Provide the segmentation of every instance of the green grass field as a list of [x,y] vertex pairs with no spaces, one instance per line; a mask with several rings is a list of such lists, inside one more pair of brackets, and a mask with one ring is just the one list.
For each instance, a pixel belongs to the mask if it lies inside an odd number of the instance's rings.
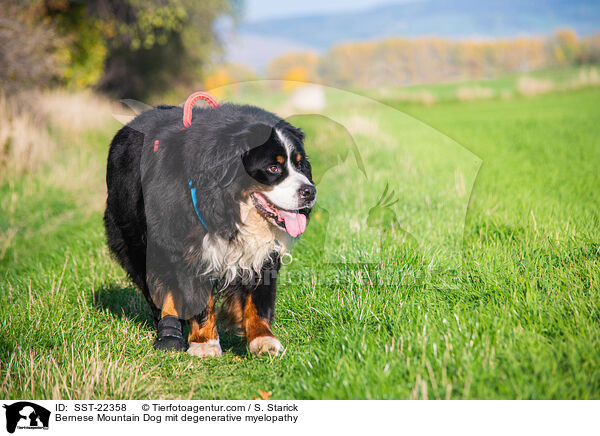
[[[324,168],[347,146],[347,134],[312,116],[297,121],[308,133],[307,146],[321,177],[319,207],[305,236],[293,251],[295,261],[281,273],[274,330],[287,349],[282,358],[251,358],[238,337],[222,332],[223,357],[201,360],[182,354],[167,354],[152,350],[154,334],[145,302],[107,252],[101,219],[104,196],[104,170],[109,141],[118,127],[117,122],[98,131],[71,132],[52,130],[62,146],[54,163],[35,174],[4,182],[0,190],[0,398],[116,398],[250,399],[261,389],[273,392],[271,399],[600,399],[600,126],[600,88],[584,88],[538,96],[463,102],[442,100],[430,106],[387,99],[375,110],[334,99],[332,111],[346,117],[368,172],[368,183],[347,184],[362,177],[349,158],[326,172]],[[383,233],[369,225],[368,214],[387,183],[396,190],[395,217],[407,233],[394,227]],[[339,255],[353,262],[340,263]]]

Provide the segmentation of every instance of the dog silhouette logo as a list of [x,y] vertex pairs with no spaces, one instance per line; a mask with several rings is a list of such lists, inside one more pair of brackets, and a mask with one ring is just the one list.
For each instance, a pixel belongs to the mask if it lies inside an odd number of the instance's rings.
[[43,407],[31,402],[22,401],[8,405],[4,405],[6,416],[6,428],[9,433],[14,433],[17,428],[22,429],[48,429],[49,421],[51,412]]
[[418,246],[416,238],[403,228],[402,224],[393,207],[399,200],[394,191],[389,189],[389,184],[386,183],[384,190],[376,204],[369,209],[367,220],[367,226],[371,228],[377,228],[381,230],[380,235],[380,248],[383,253],[384,246],[384,239],[394,233],[396,233],[396,240],[406,243],[412,243],[415,247]]

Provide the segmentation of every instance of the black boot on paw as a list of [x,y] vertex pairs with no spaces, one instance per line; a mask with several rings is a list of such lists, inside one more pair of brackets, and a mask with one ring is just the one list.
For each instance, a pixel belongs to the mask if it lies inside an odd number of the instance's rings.
[[186,348],[184,340],[183,341],[182,327],[181,323],[177,317],[172,315],[167,315],[158,322],[157,331],[157,339],[154,343],[154,349],[168,351],[184,351]]

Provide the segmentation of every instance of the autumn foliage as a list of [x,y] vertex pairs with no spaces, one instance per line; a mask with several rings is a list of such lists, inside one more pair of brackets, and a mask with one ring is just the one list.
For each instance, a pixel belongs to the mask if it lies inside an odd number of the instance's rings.
[[292,82],[316,82],[319,78],[317,70],[320,61],[317,54],[310,52],[304,53],[293,53],[282,56],[276,59],[268,66],[267,77],[271,79],[277,79],[286,81],[284,87],[287,91],[292,89],[297,85]]
[[394,38],[378,41],[344,43],[335,46],[319,57],[311,53],[289,54],[276,59],[268,66],[268,78],[324,83],[339,86],[348,86],[364,88],[373,88],[381,86],[398,86],[419,83],[429,83],[452,80],[493,78],[505,73],[526,72],[547,67],[600,62],[600,34],[579,38],[571,29],[557,30],[551,37],[537,37],[473,41],[454,41],[437,38],[408,39]]

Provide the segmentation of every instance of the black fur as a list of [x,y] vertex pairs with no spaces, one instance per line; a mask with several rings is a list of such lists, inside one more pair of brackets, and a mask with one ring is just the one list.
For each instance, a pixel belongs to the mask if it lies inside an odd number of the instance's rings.
[[[204,316],[209,296],[222,287],[215,278],[201,273],[203,267],[198,261],[201,255],[203,238],[208,232],[229,241],[236,237],[240,220],[239,203],[246,200],[251,188],[258,186],[268,189],[285,177],[285,171],[277,175],[265,173],[265,166],[284,150],[275,133],[275,127],[293,141],[294,149],[302,157],[297,166],[311,181],[311,170],[304,149],[302,132],[275,115],[255,107],[225,104],[213,109],[194,109],[191,128],[182,129],[182,107],[160,106],[142,113],[115,135],[109,151],[106,180],[108,192],[107,205],[104,220],[109,247],[136,285],[141,289],[153,312],[156,325],[160,319],[162,302],[167,293],[174,295],[179,317],[184,320]],[[242,299],[251,293],[260,316],[270,321],[273,317],[276,291],[276,278],[280,265],[278,255],[274,254],[265,260],[262,272],[249,281],[233,280],[223,294],[229,299]],[[206,226],[200,222],[191,200],[190,183],[196,190],[198,211]],[[308,218],[310,207],[301,210]]]

